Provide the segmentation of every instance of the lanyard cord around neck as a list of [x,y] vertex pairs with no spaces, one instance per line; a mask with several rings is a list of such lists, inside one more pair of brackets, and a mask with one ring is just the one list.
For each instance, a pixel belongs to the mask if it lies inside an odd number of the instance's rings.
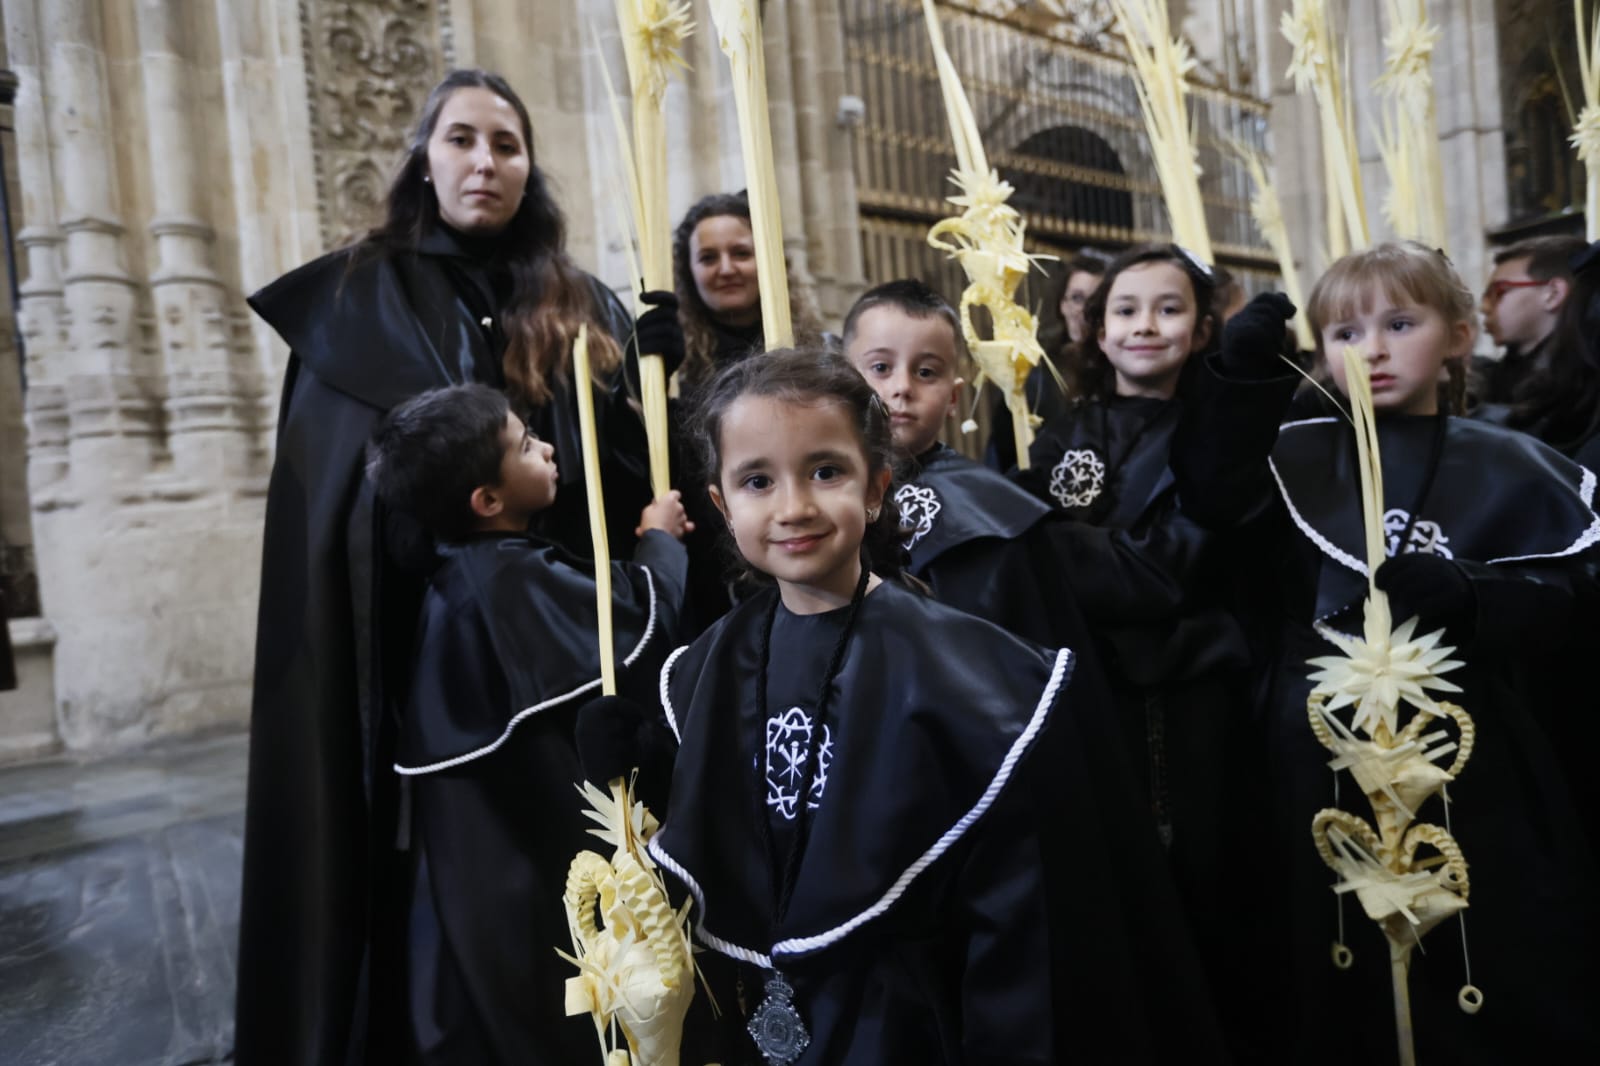
[[[1440,409],[1435,418],[1427,462],[1418,491],[1394,550],[1394,556],[1402,555],[1410,541],[1421,512],[1430,496],[1442,459],[1442,455],[1447,433],[1449,416],[1446,411]],[[1352,446],[1356,440],[1352,434]]]
[[[871,575],[868,566],[863,561],[860,576],[852,596],[845,621],[831,654],[820,684],[807,740],[803,774],[796,811],[795,833],[783,865],[780,878],[773,881],[774,925],[781,923],[786,916],[796,886],[800,862],[806,846],[810,824],[810,793],[815,781],[827,716],[828,698],[832,684],[841,668],[846,649]],[[766,802],[766,764],[770,757],[765,742],[768,719],[767,681],[773,629],[781,599],[779,595],[768,613],[762,634],[757,681],[757,725],[759,741],[756,750],[757,818],[770,879],[777,861]]]

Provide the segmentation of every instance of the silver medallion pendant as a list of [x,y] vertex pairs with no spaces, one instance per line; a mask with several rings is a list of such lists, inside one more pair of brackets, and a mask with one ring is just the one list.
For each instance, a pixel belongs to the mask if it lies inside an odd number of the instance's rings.
[[794,990],[779,972],[771,971],[765,981],[765,996],[750,1018],[748,1030],[764,1059],[772,1066],[792,1066],[809,1045],[810,1038],[803,1021],[793,1002]]

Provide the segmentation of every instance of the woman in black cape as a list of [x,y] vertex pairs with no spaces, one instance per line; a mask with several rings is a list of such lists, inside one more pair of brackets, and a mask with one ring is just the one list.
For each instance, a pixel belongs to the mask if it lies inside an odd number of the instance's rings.
[[[429,388],[476,380],[504,390],[531,430],[554,445],[563,484],[541,532],[584,556],[590,545],[570,351],[581,326],[588,326],[612,553],[627,556],[637,514],[649,495],[643,426],[627,395],[623,349],[636,329],[612,293],[573,264],[564,251],[565,223],[532,156],[532,127],[526,108],[502,78],[480,70],[453,71],[429,95],[387,198],[384,223],[355,244],[301,266],[252,296],[251,306],[290,346],[266,513],[246,821],[236,1037],[240,1066],[403,1063],[411,1058],[402,994],[406,820],[392,752],[428,552],[418,536],[376,504],[362,473],[363,445],[385,411]],[[637,341],[653,352],[681,353],[674,303],[642,317]]]

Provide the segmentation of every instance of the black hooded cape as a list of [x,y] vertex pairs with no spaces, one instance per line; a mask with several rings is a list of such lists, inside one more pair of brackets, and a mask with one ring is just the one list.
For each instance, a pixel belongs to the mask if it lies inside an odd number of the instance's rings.
[[[409,922],[408,988],[419,1062],[432,1066],[568,1066],[597,1057],[592,1020],[564,1016],[564,982],[577,971],[554,951],[571,949],[562,898],[570,862],[579,851],[596,849],[575,786],[584,779],[573,737],[577,709],[600,692],[593,567],[534,537],[493,534],[442,548],[443,562],[431,578],[418,631],[414,675],[394,769],[409,780],[416,875]],[[614,644],[620,691],[636,699],[652,700],[660,665],[676,636],[686,557],[682,546],[658,530],[642,538],[634,563],[612,563]]]
[[[1078,699],[1071,651],[1047,652],[988,623],[886,583],[865,597],[830,699],[830,763],[786,919],[775,924],[769,862],[758,827],[772,798],[759,796],[750,753],[760,734],[754,708],[761,628],[776,590],[751,597],[666,664],[661,687],[666,713],[680,739],[669,814],[650,851],[696,898],[696,934],[738,973],[717,992],[735,1036],[762,995],[763,971],[774,962],[792,983],[812,1040],[800,1066],[864,1066],[891,1062],[993,1064],[1007,1063],[1215,1061],[1218,1038],[1151,827],[1134,797],[1102,707]],[[728,1064],[759,1061],[751,1041],[729,1040]],[[785,647],[774,654],[804,656],[816,650]]]
[[[1181,411],[1178,401],[1117,396],[1078,405],[1041,429],[1030,452],[1031,468],[1011,476],[1057,510],[1060,520],[1048,527],[1069,586],[1091,628],[1112,690],[1125,743],[1130,752],[1218,993],[1249,978],[1237,968],[1250,952],[1239,947],[1246,936],[1267,936],[1234,886],[1251,876],[1256,770],[1238,741],[1247,724],[1246,668],[1250,654],[1242,631],[1227,610],[1227,584],[1219,579],[1225,544],[1181,514],[1168,458]],[[1228,1011],[1227,1023],[1236,1051],[1253,1041],[1249,1012]]]
[[[390,560],[390,516],[378,505],[362,475],[363,448],[385,411],[420,391],[467,380],[502,385],[497,293],[491,274],[444,230],[435,230],[415,254],[347,250],[327,255],[286,275],[253,296],[250,304],[291,346],[266,509],[253,702],[236,1021],[236,1055],[241,1066],[403,1061],[393,1020],[399,1003],[406,867],[393,845],[398,821],[393,752],[423,580]],[[604,433],[611,543],[623,555],[642,502],[628,488],[633,467],[644,485],[644,450],[630,451],[629,413],[616,389],[598,405],[614,432]],[[532,427],[564,453],[576,418],[571,389],[556,385],[556,399],[530,414]],[[609,292],[595,282],[596,301],[624,338],[632,327]],[[567,547],[587,554],[587,518],[561,524]],[[583,494],[564,482],[555,508],[583,515]],[[582,464],[562,462],[567,477]]]
[[[1418,820],[1449,826],[1470,865],[1470,905],[1464,913],[1468,956],[1463,958],[1461,928],[1453,918],[1431,931],[1414,954],[1409,984],[1418,1061],[1487,1065],[1542,1057],[1588,1062],[1600,1055],[1600,1031],[1588,1006],[1599,992],[1600,921],[1594,911],[1593,700],[1591,673],[1600,520],[1593,511],[1594,475],[1530,437],[1482,422],[1449,418],[1433,483],[1422,492],[1437,416],[1384,416],[1378,421],[1390,553],[1422,551],[1450,557],[1471,582],[1474,613],[1444,638],[1466,666],[1445,676],[1464,691],[1447,695],[1472,715],[1477,731],[1474,753],[1450,788],[1449,812],[1436,796],[1421,808]],[[1338,653],[1322,633],[1360,633],[1366,569],[1359,516],[1359,482],[1353,433],[1341,418],[1276,425],[1293,380],[1231,381],[1212,370],[1195,384],[1206,400],[1189,405],[1174,460],[1186,505],[1219,527],[1230,522],[1255,561],[1235,574],[1257,608],[1252,625],[1269,653],[1268,681],[1258,712],[1273,819],[1265,842],[1284,889],[1266,902],[1277,906],[1283,935],[1268,966],[1285,977],[1257,1007],[1265,1019],[1281,1019],[1279,1061],[1315,1064],[1396,1062],[1388,952],[1381,933],[1352,900],[1343,905],[1344,942],[1355,952],[1350,970],[1336,970],[1328,953],[1339,932],[1335,879],[1314,850],[1309,828],[1316,810],[1336,805],[1370,820],[1372,812],[1347,780],[1336,795],[1330,753],[1316,742],[1308,725],[1309,657]],[[1455,1002],[1469,962],[1487,1003],[1476,1016],[1462,1013]],[[1417,521],[1401,544],[1413,507]],[[1181,447],[1188,436],[1205,448]]]

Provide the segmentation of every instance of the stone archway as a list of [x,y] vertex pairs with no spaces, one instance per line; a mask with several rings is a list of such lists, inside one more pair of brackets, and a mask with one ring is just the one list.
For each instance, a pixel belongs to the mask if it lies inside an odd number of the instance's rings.
[[[1015,167],[1002,167],[1002,174],[1015,190],[1011,203],[1023,212],[1072,219],[1120,229],[1132,229],[1135,221],[1133,193],[1126,188],[1070,177],[1057,177]],[[1030,135],[1016,145],[1010,154],[1122,178],[1126,173],[1122,160],[1109,141],[1094,131],[1078,126],[1065,125],[1046,128]]]

